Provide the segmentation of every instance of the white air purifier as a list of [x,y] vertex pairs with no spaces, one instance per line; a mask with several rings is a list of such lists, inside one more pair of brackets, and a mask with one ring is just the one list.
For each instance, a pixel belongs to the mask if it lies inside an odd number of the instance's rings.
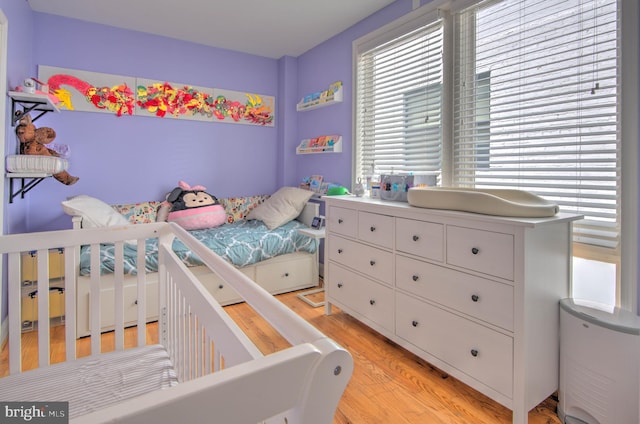
[[560,373],[558,415],[564,424],[640,424],[639,390],[640,384],[640,317],[625,310],[574,299],[563,299],[560,303]]

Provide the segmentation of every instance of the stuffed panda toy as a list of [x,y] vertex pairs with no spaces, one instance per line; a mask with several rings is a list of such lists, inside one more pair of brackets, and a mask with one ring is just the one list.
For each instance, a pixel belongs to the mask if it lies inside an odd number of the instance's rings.
[[200,185],[192,186],[181,180],[177,187],[171,191],[167,197],[167,201],[172,205],[166,221],[174,222],[187,230],[195,230],[216,227],[221,225],[226,222],[226,213],[223,207],[218,201],[216,197],[206,192],[206,187]]

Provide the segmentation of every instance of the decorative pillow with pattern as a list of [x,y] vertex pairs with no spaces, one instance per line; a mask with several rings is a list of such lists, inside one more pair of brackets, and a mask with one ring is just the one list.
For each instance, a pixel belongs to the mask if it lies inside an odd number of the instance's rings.
[[158,208],[162,202],[158,201],[148,201],[144,202],[125,204],[120,204],[112,205],[113,208],[127,219],[130,223],[135,224],[153,223],[156,222]]
[[255,195],[257,196],[243,197],[235,197],[220,199],[218,199],[220,203],[225,209],[227,216],[227,223],[231,224],[234,222],[244,220],[251,210],[265,201],[270,195]]

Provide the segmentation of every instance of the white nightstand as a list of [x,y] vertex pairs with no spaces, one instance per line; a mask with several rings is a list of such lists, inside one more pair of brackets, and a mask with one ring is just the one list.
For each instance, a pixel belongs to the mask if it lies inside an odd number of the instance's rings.
[[[313,307],[319,307],[324,306],[325,302],[324,301],[318,302],[314,302],[304,296],[320,293],[324,292],[324,288],[319,288],[306,291],[297,295],[300,299],[304,301]],[[301,234],[319,240],[325,238],[325,227],[319,229],[307,228],[296,230]]]

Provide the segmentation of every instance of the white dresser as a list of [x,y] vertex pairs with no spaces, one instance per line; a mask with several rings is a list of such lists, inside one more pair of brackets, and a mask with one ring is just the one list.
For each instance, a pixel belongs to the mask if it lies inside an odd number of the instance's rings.
[[558,389],[559,345],[559,300],[568,296],[571,267],[571,222],[580,216],[560,214],[552,218],[508,218],[460,212],[417,208],[404,203],[348,196],[326,197],[327,231],[325,245],[325,265],[326,313],[330,315],[333,304],[420,357],[512,410],[514,423],[526,424],[528,412]]

